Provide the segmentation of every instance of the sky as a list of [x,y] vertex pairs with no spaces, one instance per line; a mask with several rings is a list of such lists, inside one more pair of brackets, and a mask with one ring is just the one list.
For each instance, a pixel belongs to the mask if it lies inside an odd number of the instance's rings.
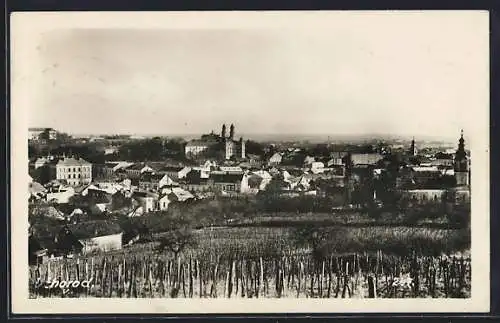
[[[13,85],[23,89],[23,95],[17,102],[26,108],[29,127],[50,127],[70,133],[191,134],[219,131],[221,123],[235,123],[237,134],[313,134],[344,135],[379,133],[410,136],[428,135],[456,138],[462,129],[473,131],[475,111],[488,109],[488,23],[483,14],[443,13],[429,14],[345,14],[313,16],[283,15],[274,20],[252,15],[238,20],[206,15],[195,24],[192,18],[183,24],[178,16],[175,24],[123,24],[118,27],[109,23],[112,17],[98,16],[91,24],[90,19],[66,19],[64,24],[54,24],[52,28],[42,28],[42,23],[51,21],[50,17],[33,21],[29,28],[19,22],[19,41],[13,45],[13,76]],[[24,53],[16,56],[16,48]]]

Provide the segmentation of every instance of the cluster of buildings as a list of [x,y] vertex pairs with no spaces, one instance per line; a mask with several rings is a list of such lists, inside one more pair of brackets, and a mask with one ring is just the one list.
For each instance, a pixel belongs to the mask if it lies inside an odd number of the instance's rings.
[[460,203],[470,201],[471,160],[465,148],[465,142],[462,131],[461,135],[458,141],[458,147],[455,151],[439,152],[433,156],[423,155],[418,155],[413,140],[410,152],[413,156],[420,157],[417,164],[410,164],[401,170],[400,175],[397,179],[396,183],[396,187],[404,198],[417,202],[441,201],[444,199],[451,199],[456,202]]
[[[72,246],[83,252],[93,252],[101,242],[111,249],[121,248],[121,231],[106,221],[108,214],[122,214],[131,217],[143,216],[151,212],[168,210],[173,204],[186,203],[215,196],[229,197],[258,194],[273,189],[281,196],[322,195],[340,194],[343,205],[353,204],[351,192],[356,188],[365,185],[369,190],[368,198],[381,203],[388,187],[372,184],[377,182],[382,183],[392,171],[393,186],[389,189],[399,192],[403,198],[419,203],[442,200],[451,196],[458,203],[470,201],[470,158],[465,148],[465,141],[462,133],[458,141],[458,148],[453,151],[441,151],[433,154],[419,153],[414,139],[401,158],[382,153],[331,152],[325,156],[306,155],[301,148],[287,148],[275,152],[268,157],[246,155],[244,139],[234,140],[235,130],[231,124],[228,135],[224,124],[220,136],[212,133],[190,142],[185,146],[185,155],[193,158],[186,163],[159,161],[140,162],[122,161],[93,164],[77,156],[44,156],[31,161],[29,165],[30,172],[28,198],[30,202],[44,201],[51,205],[42,212],[47,216],[68,221],[61,232],[80,232]],[[101,220],[95,222],[79,222],[82,215],[102,216]],[[100,225],[105,229],[84,233],[86,225],[93,228]]]
[[[462,133],[454,154],[439,152],[433,155],[419,154],[414,139],[405,155],[398,159],[394,170],[395,162],[382,153],[331,152],[328,156],[317,156],[303,155],[300,148],[291,148],[276,152],[266,159],[258,158],[244,158],[244,140],[234,141],[234,126],[231,125],[228,137],[223,125],[221,135],[208,135],[204,137],[204,146],[186,146],[187,151],[192,147],[199,147],[188,152],[199,155],[213,144],[216,149],[220,143],[224,143],[223,156],[219,159],[203,159],[198,163],[170,163],[162,161],[141,162],[119,161],[100,164],[92,164],[81,158],[73,156],[52,157],[40,157],[30,163],[30,174],[33,180],[30,185],[30,198],[37,199],[41,196],[48,200],[65,204],[71,195],[86,191],[89,187],[93,189],[114,187],[113,192],[125,192],[125,196],[140,195],[148,195],[148,203],[143,204],[145,211],[164,210],[168,203],[164,200],[165,192],[189,196],[183,192],[188,192],[194,199],[213,194],[231,195],[244,194],[256,194],[261,191],[265,191],[268,184],[273,180],[278,182],[284,194],[292,195],[303,194],[315,195],[322,193],[318,183],[327,183],[331,186],[345,187],[366,182],[381,181],[388,172],[396,173],[394,188],[412,199],[422,200],[427,196],[432,199],[438,194],[444,194],[451,189],[465,194],[469,193],[470,171],[470,159],[465,149],[465,141]],[[238,150],[241,155],[238,160],[230,160]],[[298,159],[299,163],[286,163]],[[382,192],[373,192],[375,196]]]
[[40,128],[34,127],[28,129],[28,140],[31,141],[36,142],[46,140],[55,140],[57,137],[58,132],[55,129],[51,128]]
[[189,141],[185,146],[185,155],[189,158],[212,157],[221,157],[227,160],[234,158],[237,159],[246,159],[245,143],[242,137],[235,141],[235,126],[231,123],[228,135],[226,132],[226,125],[223,123],[220,135],[215,134],[213,131],[209,134],[204,135],[199,139]]

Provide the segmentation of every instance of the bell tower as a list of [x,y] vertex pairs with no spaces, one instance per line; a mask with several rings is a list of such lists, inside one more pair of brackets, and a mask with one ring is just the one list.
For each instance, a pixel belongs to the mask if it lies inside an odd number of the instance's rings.
[[461,136],[459,140],[458,148],[455,155],[454,168],[456,183],[459,186],[469,186],[469,171],[467,155],[465,149],[465,141],[463,137],[463,129],[461,132]]
[[410,154],[411,156],[415,156],[417,155],[417,151],[415,143],[415,139],[413,138],[412,138],[410,150]]
[[224,138],[226,137],[226,126],[224,123],[222,126],[221,137]]
[[234,124],[231,124],[230,127],[230,134],[229,136],[232,141],[234,139],[235,129]]

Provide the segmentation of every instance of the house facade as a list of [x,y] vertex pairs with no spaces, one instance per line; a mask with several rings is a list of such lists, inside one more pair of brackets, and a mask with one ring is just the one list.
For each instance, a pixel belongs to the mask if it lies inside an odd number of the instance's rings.
[[139,179],[143,173],[154,173],[155,171],[153,168],[144,163],[137,163],[124,168],[122,168],[127,175],[130,179]]
[[133,193],[132,198],[137,201],[142,208],[144,213],[145,212],[151,212],[155,210],[157,196],[154,194],[143,192],[138,192],[138,191]]
[[146,174],[142,174],[139,180],[139,189],[145,191],[156,191],[165,186],[177,184],[166,174],[154,174],[144,173]]
[[66,182],[69,186],[77,186],[90,184],[92,180],[92,164],[80,158],[63,158],[59,160],[55,166],[55,179]]
[[402,197],[406,199],[411,201],[420,203],[433,202],[441,202],[446,195],[447,191],[444,189],[416,189],[412,190],[403,190],[401,193]]
[[196,157],[208,151],[210,147],[216,144],[216,142],[211,140],[193,140],[189,142],[188,142],[185,147],[185,155],[190,158]]
[[243,178],[243,174],[211,174],[211,178],[213,182],[214,189],[217,191],[221,191],[231,193],[239,193],[241,189],[241,182]]
[[359,165],[374,165],[384,158],[384,156],[380,154],[376,153],[354,153],[352,154],[351,155],[351,159],[352,163],[354,166]]

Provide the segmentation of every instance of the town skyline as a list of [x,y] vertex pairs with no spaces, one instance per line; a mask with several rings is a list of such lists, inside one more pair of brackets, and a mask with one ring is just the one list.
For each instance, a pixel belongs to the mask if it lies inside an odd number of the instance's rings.
[[[460,129],[454,134],[443,136],[438,136],[430,134],[416,136],[409,134],[401,135],[378,133],[354,134],[312,134],[274,133],[237,133],[234,135],[238,138],[242,137],[246,140],[263,141],[280,141],[284,142],[297,141],[308,141],[320,143],[329,142],[361,142],[378,140],[379,141],[396,141],[409,142],[412,140],[423,143],[435,142],[455,145],[460,135]],[[124,132],[120,133],[111,132],[103,133],[85,133],[63,132],[71,136],[78,137],[118,136],[132,136],[148,138],[154,137],[181,138],[188,140],[197,138],[203,135],[211,133],[211,131],[196,133],[128,133]],[[41,128],[59,129],[54,127],[30,127],[30,129]],[[464,139],[468,141],[467,133],[464,133]],[[220,132],[213,130],[217,134]]]

